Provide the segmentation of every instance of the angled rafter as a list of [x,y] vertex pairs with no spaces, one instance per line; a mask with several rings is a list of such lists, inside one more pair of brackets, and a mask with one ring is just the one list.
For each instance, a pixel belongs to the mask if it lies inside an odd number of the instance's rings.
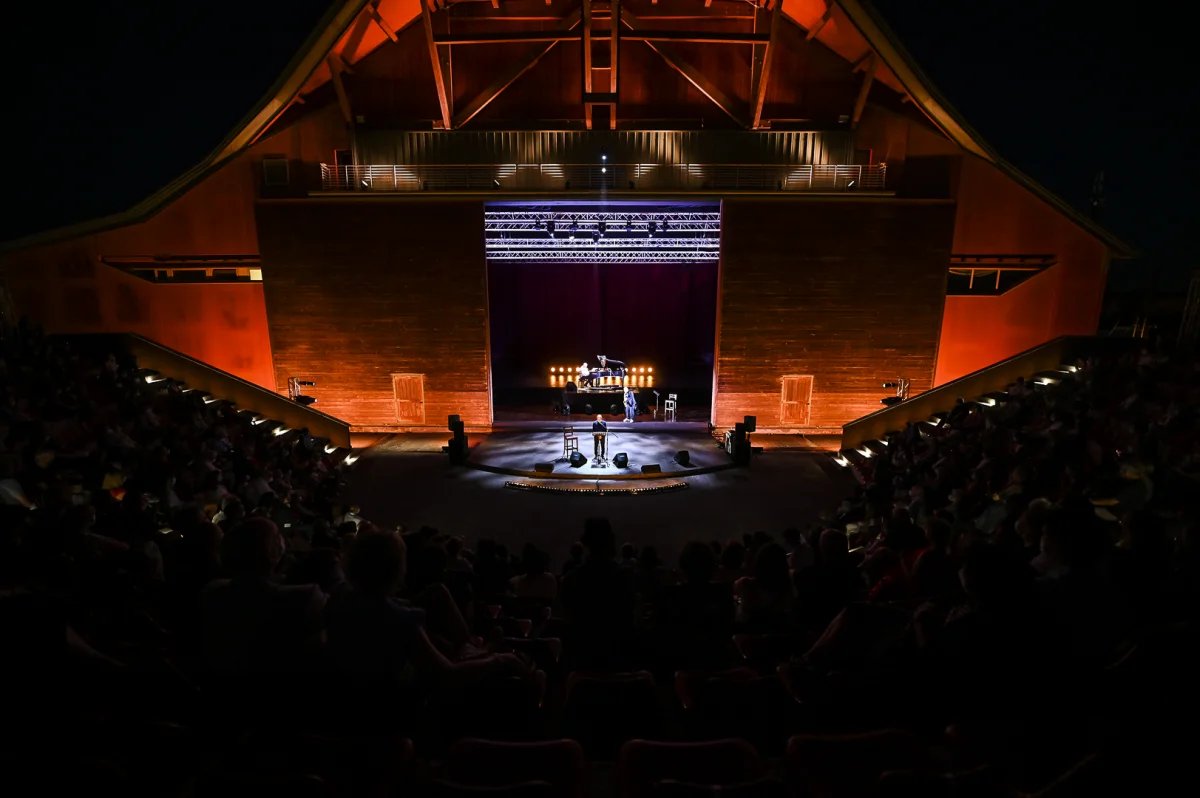
[[806,34],[806,41],[810,41],[816,38],[824,27],[828,24],[832,17],[833,11],[833,2],[827,2],[825,11],[822,16]]
[[[741,127],[747,127],[747,122],[738,111],[735,101],[718,88],[699,70],[676,54],[672,53],[662,45],[648,39],[640,39],[654,52]],[[620,19],[629,31],[622,36],[626,39],[638,39],[636,24],[636,17],[622,9]]]
[[368,12],[372,21],[378,26],[391,42],[395,42],[399,40],[395,32],[389,24],[383,18],[378,8],[380,0],[372,0],[369,6]]
[[769,39],[764,48],[761,59],[754,81],[754,91],[751,109],[751,127],[756,129],[761,126],[762,114],[767,90],[769,83],[771,62],[775,49],[774,45],[780,25],[780,21],[783,15],[783,11],[781,6],[772,11],[769,26]]
[[875,76],[879,60],[873,51],[864,69],[864,74],[854,106],[850,123],[852,128],[856,127],[860,120]]
[[343,118],[347,126],[352,126],[354,119],[348,95],[341,77],[345,65],[335,54],[330,53],[326,59],[334,89]]
[[452,125],[452,115],[449,96],[442,68],[442,64],[433,28],[431,11],[428,2],[422,4],[423,21],[438,98],[441,117],[444,129],[450,129]]
[[[610,15],[610,55],[611,59],[610,72],[610,91],[615,94],[619,94],[619,57],[621,8],[620,0],[612,0]],[[613,121],[615,125],[615,109],[614,107]]]
[[[507,71],[501,74],[463,107],[452,119],[453,127],[460,128],[469,122],[509,87],[541,61],[559,43],[553,40],[524,62],[517,62]],[[562,21],[565,29],[570,31],[580,24],[580,11],[575,11]]]

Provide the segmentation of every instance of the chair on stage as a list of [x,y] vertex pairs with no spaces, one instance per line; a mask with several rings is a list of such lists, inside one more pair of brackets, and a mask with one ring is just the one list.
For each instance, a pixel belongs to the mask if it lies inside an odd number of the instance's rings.
[[677,393],[669,393],[667,399],[664,404],[664,420],[673,422],[677,420]]
[[573,428],[568,427],[563,429],[563,452],[562,459],[569,460],[572,452],[579,452],[578,438]]

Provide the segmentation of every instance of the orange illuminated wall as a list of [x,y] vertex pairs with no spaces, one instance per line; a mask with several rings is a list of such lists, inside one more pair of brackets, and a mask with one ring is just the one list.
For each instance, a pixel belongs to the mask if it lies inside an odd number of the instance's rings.
[[18,311],[37,321],[47,332],[72,334],[128,332],[138,334],[256,384],[275,389],[262,283],[169,285],[151,283],[132,276],[97,261],[60,247],[57,263],[42,270],[9,268],[5,279]]
[[1109,256],[1106,245],[1062,213],[989,164],[973,156],[963,156],[958,177],[956,222],[953,248],[955,253],[1018,254],[1054,254],[1059,263],[1005,294],[997,297],[947,297],[945,316],[941,334],[935,383],[939,385],[1062,335],[1088,335],[1096,333],[1102,303]]

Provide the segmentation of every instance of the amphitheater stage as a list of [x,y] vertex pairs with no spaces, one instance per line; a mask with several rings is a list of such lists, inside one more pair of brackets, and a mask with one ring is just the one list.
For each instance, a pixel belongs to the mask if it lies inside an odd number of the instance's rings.
[[[501,425],[471,449],[467,466],[483,471],[531,478],[565,480],[645,480],[688,477],[733,468],[734,464],[703,423],[640,422],[628,424],[618,421],[609,423],[609,465],[605,467],[594,464],[592,439],[590,423],[519,422]],[[579,451],[588,461],[580,467],[573,467],[564,456],[564,432],[572,429],[577,438]],[[612,461],[619,452],[628,455],[628,466],[619,469]],[[681,464],[677,455],[681,451],[688,452],[688,465]],[[651,473],[643,473],[643,466],[652,466]]]

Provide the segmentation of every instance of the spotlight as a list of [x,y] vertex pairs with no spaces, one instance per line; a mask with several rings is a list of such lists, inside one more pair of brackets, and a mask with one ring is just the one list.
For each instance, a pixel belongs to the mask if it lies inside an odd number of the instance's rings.
[[596,231],[593,231],[592,236],[592,240],[594,244],[598,244],[601,236],[600,232]]
[[652,367],[649,367],[647,372],[652,374],[654,370]]
[[606,162],[608,157],[606,153],[602,153],[601,156],[601,160]]
[[570,230],[574,232],[578,230],[579,227],[577,217],[572,217],[570,225]]
[[654,221],[650,221],[648,224],[648,236],[653,237],[657,230],[657,223]]
[[601,220],[598,225],[598,230],[600,235],[603,236],[606,232],[606,221]]
[[607,172],[607,168],[606,166],[602,166],[601,171],[602,175],[603,174]]
[[667,233],[669,224],[668,219],[664,218],[661,224],[662,231],[664,234]]
[[551,237],[554,237],[555,233],[555,223],[553,219],[546,221],[546,229]]

